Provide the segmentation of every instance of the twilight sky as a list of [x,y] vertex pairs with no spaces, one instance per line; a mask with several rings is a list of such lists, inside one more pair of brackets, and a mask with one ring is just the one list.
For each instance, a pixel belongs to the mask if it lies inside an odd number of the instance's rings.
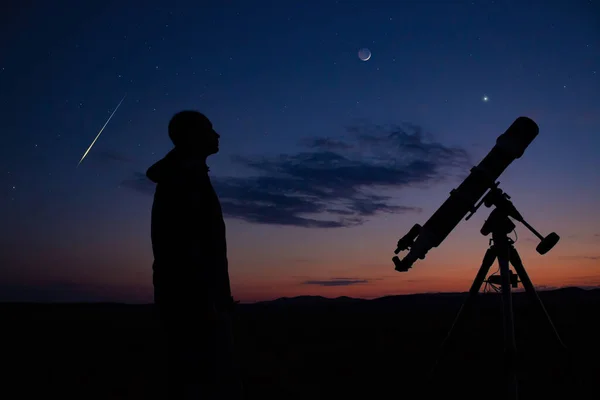
[[[466,175],[490,151],[496,139],[521,114],[537,121],[541,134],[498,180],[527,220],[543,234],[556,231],[562,239],[549,254],[538,256],[532,234],[518,224],[516,245],[536,286],[600,286],[600,2],[587,0],[541,1],[188,1],[66,1],[10,1],[0,17],[0,116],[3,143],[0,147],[0,300],[148,302],[152,300],[150,222],[153,187],[142,174],[172,148],[166,132],[169,118],[182,108],[204,111],[221,135],[221,152],[210,158],[211,176],[226,215],[233,296],[245,302],[300,295],[375,297],[393,294],[469,290],[489,241],[478,232],[490,210],[483,208],[406,273],[395,272],[391,259],[397,241],[415,223],[424,224]],[[125,99],[79,168],[77,163],[125,94]],[[373,55],[366,63],[358,58],[360,48],[369,48]]]

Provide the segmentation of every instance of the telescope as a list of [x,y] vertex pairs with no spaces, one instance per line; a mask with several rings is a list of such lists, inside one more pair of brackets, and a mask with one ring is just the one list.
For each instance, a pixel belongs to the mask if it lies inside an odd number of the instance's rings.
[[[450,196],[429,219],[423,226],[416,224],[411,228],[407,234],[398,241],[395,254],[405,250],[410,250],[402,260],[397,255],[392,259],[395,265],[395,269],[400,272],[407,272],[418,259],[424,259],[431,249],[439,246],[462,219],[470,212],[467,220],[474,214],[483,202],[489,208],[494,202],[498,187],[497,179],[514,160],[521,157],[527,148],[539,133],[539,128],[534,121],[526,117],[518,117],[506,131],[497,138],[495,145],[482,161],[470,170],[470,174],[458,187],[450,192]],[[558,240],[558,236],[553,233],[544,238],[526,223],[516,210],[511,210],[510,216],[523,223],[542,241],[538,247],[538,253],[545,254]],[[491,196],[476,204],[489,190]]]
[[[518,117],[506,131],[497,138],[496,144],[480,163],[471,169],[470,174],[457,188],[452,190],[449,197],[423,226],[416,224],[398,241],[395,253],[405,250],[410,250],[402,260],[397,256],[393,257],[396,271],[407,272],[418,259],[424,259],[429,250],[440,245],[465,215],[467,221],[483,204],[488,208],[494,207],[480,231],[483,236],[491,235],[490,245],[483,258],[480,268],[447,336],[442,344],[441,351],[444,352],[457,323],[464,319],[461,315],[470,309],[483,283],[501,286],[505,343],[504,358],[506,369],[506,386],[508,398],[514,400],[518,399],[518,383],[515,365],[517,357],[511,290],[521,283],[529,297],[545,317],[561,348],[566,349],[534,287],[526,271],[513,240],[508,236],[516,227],[512,220],[520,222],[532,232],[540,241],[536,249],[539,254],[545,254],[556,245],[560,238],[553,232],[544,237],[526,222],[511,200],[509,195],[500,189],[497,180],[504,170],[516,159],[521,157],[526,149],[539,133],[539,128],[534,121],[526,117]],[[498,262],[500,275],[492,275],[486,279],[488,272],[496,259]],[[511,264],[515,272],[510,269]]]

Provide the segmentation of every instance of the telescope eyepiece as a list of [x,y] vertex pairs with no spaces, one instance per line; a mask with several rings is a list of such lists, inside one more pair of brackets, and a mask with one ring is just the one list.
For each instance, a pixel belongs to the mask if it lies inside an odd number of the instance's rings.
[[395,256],[392,258],[392,262],[393,260],[395,266],[395,270],[401,272],[407,272],[410,267],[411,266],[408,266],[400,260],[398,256]]

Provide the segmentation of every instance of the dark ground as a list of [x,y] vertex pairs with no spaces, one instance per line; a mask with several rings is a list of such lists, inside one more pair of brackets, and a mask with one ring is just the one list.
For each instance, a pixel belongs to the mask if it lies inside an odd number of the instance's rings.
[[[433,379],[426,381],[425,377],[464,297],[461,293],[391,297],[368,301],[343,298],[333,300],[311,297],[278,300],[274,302],[239,306],[236,315],[238,348],[248,399],[313,399],[362,398],[371,399],[464,398],[500,398],[503,388],[502,369],[503,330],[500,298],[496,295],[482,295],[449,354],[441,362]],[[151,306],[137,306],[102,304],[39,305],[31,304],[1,304],[3,346],[2,357],[5,368],[1,390],[3,399],[23,399],[42,394],[46,397],[92,399],[151,399],[156,368],[152,344],[156,337]],[[522,293],[514,294],[517,343],[520,356],[520,399],[600,398],[600,290],[562,289],[539,293],[570,353],[562,354],[551,333]]]

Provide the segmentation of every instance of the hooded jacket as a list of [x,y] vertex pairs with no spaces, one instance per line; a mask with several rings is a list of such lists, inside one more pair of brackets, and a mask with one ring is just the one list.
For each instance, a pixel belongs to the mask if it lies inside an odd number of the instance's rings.
[[228,268],[225,225],[219,200],[208,176],[208,168],[205,163],[197,161],[175,148],[148,169],[146,175],[156,186],[151,216],[151,236],[154,259],[153,265],[155,294],[158,287],[169,289],[160,291],[167,296],[171,293],[194,291],[193,296],[207,299],[216,304],[231,302],[231,295]]

